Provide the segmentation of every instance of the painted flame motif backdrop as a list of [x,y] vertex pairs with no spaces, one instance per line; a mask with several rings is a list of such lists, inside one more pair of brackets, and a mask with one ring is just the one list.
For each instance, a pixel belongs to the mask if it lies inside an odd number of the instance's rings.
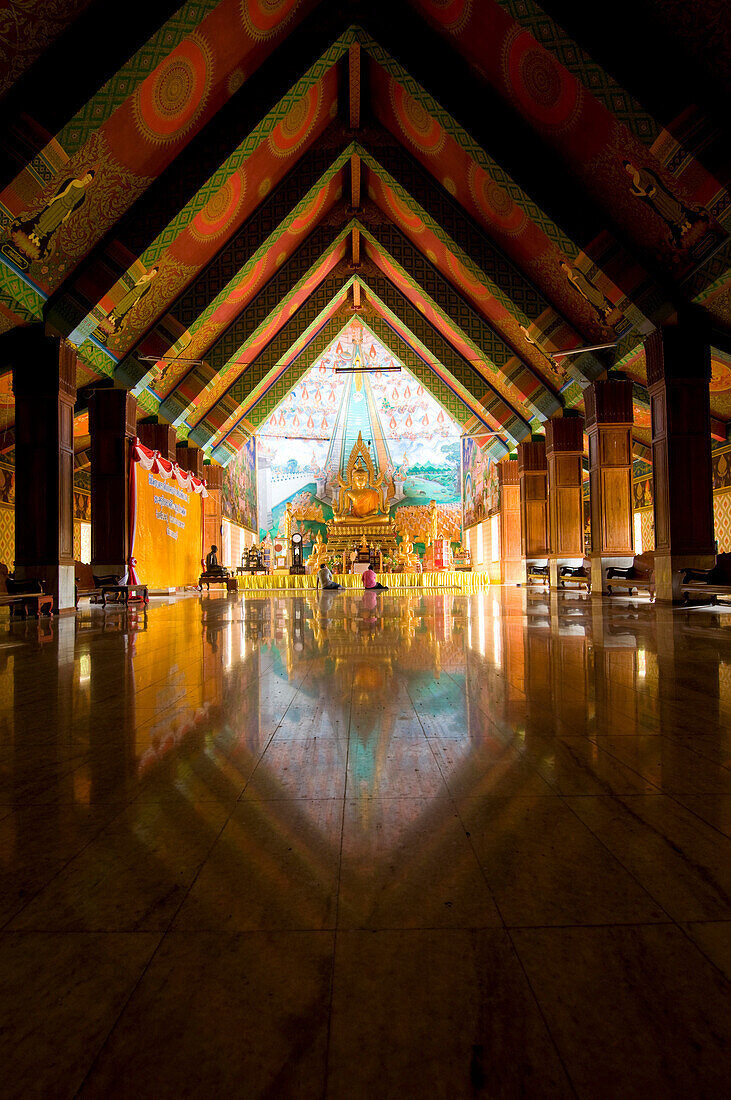
[[[369,369],[369,380],[394,469],[388,472],[404,478],[404,498],[396,507],[396,520],[399,527],[399,512],[404,509],[404,523],[414,535],[419,525],[419,510],[435,499],[444,525],[444,537],[460,540],[461,504],[460,471],[460,426],[421,384],[368,329],[362,331],[361,354]],[[257,437],[259,469],[265,471],[270,493],[269,502],[260,501],[260,532],[277,532],[286,502],[291,500],[304,517],[302,529],[306,536],[321,528],[332,516],[330,507],[316,498],[316,478],[324,469],[337,414],[349,375],[335,373],[337,367],[350,366],[358,330],[351,324],[339,335],[260,428]],[[399,373],[383,369],[401,365]]]

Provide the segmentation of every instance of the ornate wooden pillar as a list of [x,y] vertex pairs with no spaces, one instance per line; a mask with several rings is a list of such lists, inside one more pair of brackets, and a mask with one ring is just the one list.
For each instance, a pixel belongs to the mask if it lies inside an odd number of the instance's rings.
[[706,335],[689,321],[653,332],[645,343],[652,422],[655,540],[655,571],[657,599],[672,600],[685,567],[706,568],[713,564],[715,550],[710,430],[709,382],[711,374],[710,349]]
[[522,582],[527,581],[527,565],[532,562],[546,563],[549,551],[546,441],[534,439],[530,442],[520,443],[518,447],[518,461],[520,500],[521,532]]
[[43,581],[46,592],[53,595],[55,612],[72,612],[75,606],[75,589],[73,543],[73,413],[76,396],[76,352],[70,345],[56,337],[45,336],[42,330],[34,327],[18,335],[12,356],[16,425],[16,575],[21,579],[37,579]]
[[524,570],[521,553],[521,516],[520,505],[519,464],[517,459],[508,459],[500,460],[497,465],[498,480],[500,485],[500,539],[501,579],[503,584],[520,584],[524,578]]
[[222,490],[224,471],[222,466],[211,464],[203,466],[203,477],[205,478],[208,495],[203,501],[203,521],[204,525],[203,538],[204,553],[207,553],[211,545],[217,545],[222,554],[221,540],[222,536]]
[[177,461],[176,456],[176,450],[177,438],[175,429],[172,425],[162,422],[145,420],[137,423],[137,436],[142,444],[149,449],[158,451],[163,458],[173,462]]
[[558,573],[562,565],[580,565],[584,557],[583,506],[583,418],[579,416],[566,416],[549,420],[546,424],[546,444],[549,515],[549,542],[550,550],[549,567],[551,588],[558,588]]
[[136,422],[137,400],[125,389],[109,388],[94,390],[89,403],[89,419],[91,442],[92,569],[95,575],[122,575],[127,571],[129,555],[129,471],[131,442],[136,436]]
[[592,591],[597,594],[606,590],[606,569],[612,566],[629,567],[634,556],[632,485],[632,427],[633,421],[632,382],[622,377],[595,381],[585,391],[586,415],[586,429],[589,439],[589,472],[590,476]]
[[181,469],[191,472],[197,477],[202,479],[204,477],[203,466],[203,452],[200,448],[183,443],[178,443],[176,449],[175,460]]

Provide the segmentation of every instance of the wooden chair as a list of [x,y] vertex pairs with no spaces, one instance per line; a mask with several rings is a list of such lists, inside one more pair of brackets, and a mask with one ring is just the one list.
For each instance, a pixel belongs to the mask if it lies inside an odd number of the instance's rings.
[[683,599],[686,604],[692,599],[707,598],[711,604],[716,604],[722,598],[731,596],[731,553],[718,554],[714,567],[708,570],[701,570],[689,569],[685,571],[680,589]]
[[617,594],[615,590],[630,595],[635,591],[646,590],[649,594],[652,603],[655,599],[654,552],[646,552],[634,557],[632,567],[625,569],[610,566],[607,572],[607,591],[610,596]]
[[558,578],[558,587],[562,589],[569,588],[584,588],[591,594],[591,562],[585,558],[580,567],[575,567],[565,566],[561,567]]
[[32,613],[35,618],[40,618],[41,612],[52,616],[53,610],[53,597],[49,594],[45,594],[42,582],[34,579],[19,581],[10,576],[8,568],[0,562],[0,606],[9,606],[11,617],[27,618],[28,614]]

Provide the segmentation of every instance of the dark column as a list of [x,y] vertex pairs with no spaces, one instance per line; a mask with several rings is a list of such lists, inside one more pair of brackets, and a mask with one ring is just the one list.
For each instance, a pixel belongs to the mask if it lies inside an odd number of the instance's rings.
[[583,513],[583,418],[579,416],[566,416],[549,420],[546,424],[547,479],[549,510],[549,537],[550,553],[549,568],[552,588],[558,586],[558,573],[562,565],[579,565],[584,557]]
[[706,568],[713,564],[715,547],[712,484],[709,384],[711,374],[710,345],[702,330],[690,322],[682,322],[677,326],[664,328],[651,334],[645,345],[649,394],[651,402],[655,533],[655,571],[657,599],[672,600],[685,567]]
[[586,429],[589,439],[589,461],[591,508],[592,591],[597,594],[606,590],[606,569],[611,566],[630,567],[634,554],[632,484],[632,441],[631,434],[633,421],[632,382],[622,377],[596,381],[585,390],[586,415]]
[[500,537],[501,581],[505,584],[520,584],[524,579],[524,570],[521,554],[520,494],[518,460],[504,459],[497,464],[497,471],[500,488]]
[[[203,477],[205,478],[208,495],[203,501],[204,530],[203,537],[204,553],[207,553],[211,545],[217,545],[222,554],[221,545],[222,521],[222,490],[224,471],[223,467],[213,464],[203,465]],[[222,561],[220,555],[218,561]]]
[[544,440],[535,440],[530,442],[520,443],[518,447],[518,462],[520,495],[522,578],[524,582],[527,578],[527,567],[530,562],[546,563],[549,552],[546,445]]
[[162,458],[173,462],[177,461],[176,452],[177,436],[173,426],[164,422],[148,420],[144,420],[137,423],[137,436],[142,444],[149,449],[158,451]]
[[76,352],[71,346],[58,338],[46,336],[36,327],[18,335],[13,354],[13,390],[15,397],[16,433],[16,575],[21,579],[35,578],[42,581],[46,591],[54,596],[54,611],[71,613],[75,605],[73,541],[73,413],[76,394]]
[[129,479],[130,445],[136,434],[136,399],[127,390],[110,388],[95,390],[89,402],[89,417],[91,444],[92,569],[95,575],[112,575],[121,576],[127,571],[129,555]]
[[203,465],[203,452],[200,448],[183,443],[177,445],[175,460],[182,469],[192,473],[199,478],[204,478]]

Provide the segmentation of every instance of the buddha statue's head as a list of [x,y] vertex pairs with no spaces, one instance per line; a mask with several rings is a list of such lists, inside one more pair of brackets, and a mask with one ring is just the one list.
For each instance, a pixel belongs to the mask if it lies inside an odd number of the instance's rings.
[[368,472],[362,467],[358,466],[353,470],[352,479],[352,484],[355,490],[362,491],[368,486]]

